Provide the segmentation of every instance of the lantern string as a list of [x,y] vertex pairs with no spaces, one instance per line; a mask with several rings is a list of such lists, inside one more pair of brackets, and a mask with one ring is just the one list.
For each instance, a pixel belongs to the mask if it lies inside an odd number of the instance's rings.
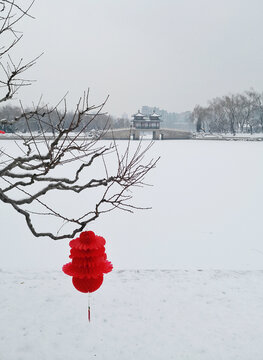
[[88,314],[87,312],[88,318],[89,323],[91,319],[90,314],[91,313],[90,310],[90,296],[91,296],[89,292],[88,295]]

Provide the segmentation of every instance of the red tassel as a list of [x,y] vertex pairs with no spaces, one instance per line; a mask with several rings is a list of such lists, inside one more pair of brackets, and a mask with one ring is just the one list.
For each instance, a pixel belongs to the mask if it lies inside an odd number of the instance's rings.
[[88,320],[90,323],[90,306],[88,306]]
[[91,315],[90,317],[91,314],[90,307],[90,300],[91,296],[89,292],[88,295],[88,314],[87,312],[88,318],[89,323],[91,319]]

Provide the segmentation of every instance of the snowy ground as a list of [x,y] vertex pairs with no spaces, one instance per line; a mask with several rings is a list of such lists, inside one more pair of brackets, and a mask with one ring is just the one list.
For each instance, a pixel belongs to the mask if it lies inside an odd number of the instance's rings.
[[263,312],[263,271],[197,271],[170,270],[136,271],[114,271],[106,276],[103,286],[91,297],[91,323],[88,323],[86,315],[87,303],[87,295],[78,293],[71,284],[70,278],[64,276],[61,272],[15,273],[0,272],[1,295],[0,300],[0,360],[62,360],[83,359],[114,360],[143,360],[147,359],[158,360],[168,359],[179,360],[262,360],[263,348],[262,336],[263,328],[262,316]]
[[162,156],[159,164],[146,180],[155,186],[135,191],[134,199],[138,205],[152,206],[152,210],[129,214],[118,212],[100,218],[89,228],[107,239],[107,257],[113,262],[114,271],[106,276],[102,288],[92,296],[92,323],[86,321],[87,296],[79,293],[74,289],[69,278],[61,272],[62,265],[68,261],[69,248],[67,240],[56,242],[45,239],[35,239],[27,229],[23,217],[16,214],[10,206],[1,203],[0,209],[1,229],[0,255],[0,360],[55,360],[68,359],[143,360],[147,359],[204,360],[263,360],[262,334],[263,330],[263,229],[262,224],[263,202],[263,142],[171,141],[155,143],[150,156]]

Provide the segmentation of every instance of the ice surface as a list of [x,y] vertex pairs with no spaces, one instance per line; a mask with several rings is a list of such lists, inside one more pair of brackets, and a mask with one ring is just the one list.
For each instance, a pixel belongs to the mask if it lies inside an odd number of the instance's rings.
[[[116,269],[183,269],[209,268],[220,269],[262,269],[263,257],[263,229],[262,224],[263,202],[263,144],[259,142],[190,141],[162,141],[156,142],[147,157],[162,156],[159,163],[145,180],[154,186],[134,190],[134,203],[140,206],[151,206],[152,210],[138,211],[133,215],[118,211],[102,216],[95,222],[90,224],[90,229],[107,239],[107,252]],[[23,217],[15,212],[10,206],[2,203],[0,207],[1,230],[0,253],[0,266],[4,269],[35,269],[56,270],[61,268],[62,264],[68,261],[68,241],[54,241],[46,239],[34,238],[27,228]],[[82,198],[74,204],[66,199],[59,199],[57,192],[52,200],[73,210],[92,202],[92,197]],[[42,223],[48,231],[49,223],[43,218]],[[126,141],[119,143],[120,148],[125,148]],[[12,141],[6,141],[7,146],[11,146]],[[134,141],[131,146],[135,146],[139,143]]]

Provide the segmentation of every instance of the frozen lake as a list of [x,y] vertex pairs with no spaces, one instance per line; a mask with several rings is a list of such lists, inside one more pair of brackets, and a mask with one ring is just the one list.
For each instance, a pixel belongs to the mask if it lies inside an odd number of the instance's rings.
[[[263,257],[263,229],[262,224],[263,202],[263,143],[257,142],[189,141],[157,141],[150,150],[149,157],[162,156],[156,168],[145,179],[153,186],[137,190],[134,194],[134,203],[140,206],[151,206],[153,210],[137,211],[134,215],[116,211],[101,217],[88,228],[105,237],[107,244],[108,257],[116,269],[218,269],[251,270],[262,269]],[[34,239],[27,228],[23,217],[15,213],[11,207],[2,203],[0,209],[2,237],[0,244],[0,267],[5,270],[32,269],[59,270],[67,260],[68,252],[68,241],[63,240],[55,242],[47,239]],[[120,147],[124,146],[125,142],[120,142]],[[1,146],[5,146],[5,142],[1,141]]]

